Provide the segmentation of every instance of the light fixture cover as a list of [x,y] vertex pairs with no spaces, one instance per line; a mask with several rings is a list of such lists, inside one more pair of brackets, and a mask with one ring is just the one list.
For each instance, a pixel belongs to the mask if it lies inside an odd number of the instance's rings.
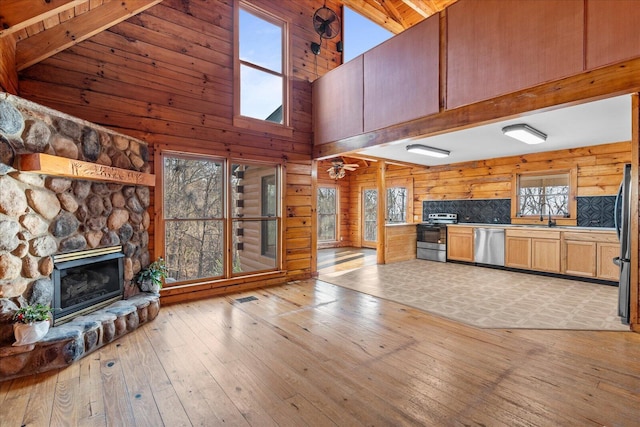
[[450,155],[450,151],[440,149],[426,146],[419,144],[411,144],[406,146],[406,150],[409,152],[419,154],[440,158],[445,158]]
[[547,135],[544,133],[526,124],[514,124],[502,128],[503,133],[508,136],[521,141],[528,144],[538,144],[546,141]]

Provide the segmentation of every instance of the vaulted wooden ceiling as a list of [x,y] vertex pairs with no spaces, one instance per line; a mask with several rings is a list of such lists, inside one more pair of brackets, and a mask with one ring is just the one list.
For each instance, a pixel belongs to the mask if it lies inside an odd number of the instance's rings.
[[[0,37],[14,37],[16,41],[16,69],[22,70],[93,35],[153,6],[163,0],[0,0]],[[341,3],[387,29],[391,32],[397,34],[442,10],[457,0],[337,0]]]

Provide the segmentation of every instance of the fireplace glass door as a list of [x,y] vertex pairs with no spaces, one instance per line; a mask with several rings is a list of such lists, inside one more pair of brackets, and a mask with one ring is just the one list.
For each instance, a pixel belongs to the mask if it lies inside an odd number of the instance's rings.
[[123,252],[118,252],[94,256],[84,257],[61,262],[56,262],[53,274],[54,286],[53,312],[54,316],[54,325],[62,323],[78,315],[98,309],[115,300],[121,299],[123,294]]

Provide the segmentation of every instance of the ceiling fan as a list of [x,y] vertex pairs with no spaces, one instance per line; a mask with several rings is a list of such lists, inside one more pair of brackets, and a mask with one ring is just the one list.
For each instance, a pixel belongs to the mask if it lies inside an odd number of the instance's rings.
[[346,163],[342,160],[334,160],[331,167],[326,170],[331,178],[336,180],[344,177],[347,171],[354,171],[359,165],[355,163]]

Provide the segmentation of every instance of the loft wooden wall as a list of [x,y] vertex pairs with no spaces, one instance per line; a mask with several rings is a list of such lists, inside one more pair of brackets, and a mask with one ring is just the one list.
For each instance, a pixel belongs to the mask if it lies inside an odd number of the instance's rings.
[[[341,58],[334,47],[339,38],[325,42],[317,59],[309,50],[310,42],[318,40],[312,25],[313,12],[324,4],[325,0],[303,0],[289,1],[249,0],[252,4],[288,21],[290,32],[293,138],[289,138],[233,127],[233,15],[235,2],[230,0],[166,0],[150,9],[22,71],[19,75],[19,96],[147,141],[154,152],[165,149],[197,153],[282,162],[287,168],[284,223],[286,252],[283,264],[290,278],[309,277],[312,271],[311,222],[311,167],[312,123],[311,82],[340,64]],[[335,10],[341,9],[335,1],[329,0],[325,4]]]

